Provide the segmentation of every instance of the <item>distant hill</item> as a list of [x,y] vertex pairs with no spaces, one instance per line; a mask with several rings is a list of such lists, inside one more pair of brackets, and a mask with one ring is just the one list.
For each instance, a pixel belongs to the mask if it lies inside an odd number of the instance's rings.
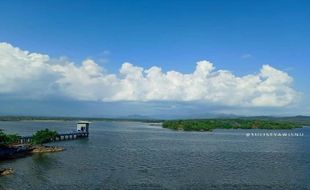
[[77,121],[81,120],[94,121],[132,121],[151,122],[160,122],[163,120],[159,120],[146,117],[142,117],[134,116],[136,117],[129,116],[131,117],[110,118],[90,117],[57,117],[39,116],[0,116],[0,121],[44,121],[50,120],[59,121]]
[[[96,121],[131,121],[152,122],[161,122],[164,120],[171,120],[169,119],[155,119],[151,117],[140,115],[128,115],[130,116],[126,116],[117,118],[111,118],[89,117],[57,117],[35,116],[0,116],[0,121],[14,121],[35,120],[52,120],[73,121],[83,120]],[[219,116],[208,117],[202,118],[204,117],[194,118],[183,118],[186,119],[213,119],[211,118],[218,119],[233,119],[231,118],[238,119],[247,119],[251,120],[253,119],[258,120],[279,121],[285,121],[295,123],[301,125],[306,125],[310,126],[310,116],[295,116],[285,117],[263,116],[259,116],[247,117],[228,115],[227,116],[223,115],[219,115]],[[178,120],[183,120],[182,118],[178,118]]]

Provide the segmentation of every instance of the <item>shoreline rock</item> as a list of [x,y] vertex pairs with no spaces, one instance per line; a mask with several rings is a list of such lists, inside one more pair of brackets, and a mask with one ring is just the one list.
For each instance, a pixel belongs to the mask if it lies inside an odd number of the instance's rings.
[[51,146],[37,145],[33,146],[28,144],[29,145],[23,145],[8,147],[1,147],[0,150],[0,160],[7,160],[16,159],[32,155],[32,154],[43,153],[50,153],[64,151],[65,149],[61,147]]
[[11,168],[2,168],[4,169],[0,169],[0,176],[5,176],[10,175],[14,173],[14,170]]
[[48,153],[57,152],[64,151],[65,149],[61,147],[49,146],[35,146],[31,147],[33,148],[31,152],[34,153]]

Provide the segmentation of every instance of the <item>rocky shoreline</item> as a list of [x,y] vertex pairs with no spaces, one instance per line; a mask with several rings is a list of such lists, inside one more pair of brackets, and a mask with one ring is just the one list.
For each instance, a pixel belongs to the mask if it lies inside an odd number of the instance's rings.
[[31,153],[48,153],[57,152],[64,151],[65,149],[61,147],[49,146],[33,146],[32,149]]
[[24,157],[30,154],[32,150],[31,146],[29,145],[24,145],[22,146],[10,146],[0,147],[0,160],[16,159],[17,158]]
[[[51,146],[38,145],[34,146],[28,145],[22,145],[24,146],[6,147],[1,147],[0,150],[0,160],[4,160],[15,159],[22,157],[23,157],[34,154],[49,153],[64,151],[65,149],[61,147]],[[14,173],[14,170],[11,168],[0,168],[0,176],[5,176],[10,175]]]
[[1,147],[0,150],[0,160],[16,159],[17,158],[27,156],[36,153],[48,153],[64,151],[65,149],[61,147],[52,146],[36,145],[35,146],[29,145],[17,145],[19,146],[5,147]]
[[64,151],[65,149],[61,147],[52,146],[38,145],[33,146],[31,145],[16,145],[18,146],[5,147],[1,147],[0,150],[0,161],[2,160],[6,160],[15,159],[31,155],[37,153],[48,153]]

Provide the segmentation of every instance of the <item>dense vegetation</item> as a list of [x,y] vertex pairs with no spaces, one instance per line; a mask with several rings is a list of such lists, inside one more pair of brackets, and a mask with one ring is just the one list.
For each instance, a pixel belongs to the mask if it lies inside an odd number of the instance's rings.
[[41,144],[46,143],[52,141],[50,140],[54,138],[59,134],[55,131],[51,131],[48,129],[44,129],[46,130],[41,130],[36,132],[32,137],[32,144]]
[[3,132],[4,131],[0,129],[0,147],[6,146],[16,143],[20,138],[21,137],[16,134],[6,134]]
[[262,116],[258,116],[256,117],[245,117],[242,119],[248,119],[263,120],[278,121],[289,122],[299,124],[299,125],[310,126],[310,116],[301,116],[285,117],[272,117]]
[[[46,143],[52,141],[50,140],[54,138],[59,134],[55,131],[51,131],[48,129],[43,129],[45,130],[40,130],[33,134],[31,144],[35,144],[34,145]],[[20,140],[21,136],[20,136],[16,134],[8,134],[4,133],[2,129],[0,129],[0,147],[8,147],[15,144]]]
[[214,129],[270,129],[290,129],[302,127],[302,125],[290,122],[284,121],[265,120],[259,119],[204,119],[200,120],[172,120],[163,122],[163,127],[175,130],[196,131],[211,131]]

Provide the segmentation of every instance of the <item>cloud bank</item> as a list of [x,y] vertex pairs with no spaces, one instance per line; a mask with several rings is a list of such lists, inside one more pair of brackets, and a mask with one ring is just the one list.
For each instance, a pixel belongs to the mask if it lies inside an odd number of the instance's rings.
[[78,100],[111,102],[116,101],[137,101],[141,102],[156,101],[194,101],[218,105],[233,106],[258,107],[281,107],[289,105],[295,102],[298,98],[298,94],[292,87],[293,79],[286,72],[276,69],[269,65],[263,65],[259,72],[255,74],[250,74],[243,76],[235,76],[232,72],[225,70],[217,70],[211,62],[205,60],[197,62],[195,70],[191,73],[186,74],[175,71],[163,72],[160,67],[154,66],[146,69],[127,62],[123,63],[117,74],[108,73],[100,66],[90,59],[85,60],[79,65],[73,63],[64,59],[54,59],[46,55],[38,53],[32,53],[22,50],[7,43],[0,43],[0,95],[13,97],[38,99],[53,96],[62,96]]

